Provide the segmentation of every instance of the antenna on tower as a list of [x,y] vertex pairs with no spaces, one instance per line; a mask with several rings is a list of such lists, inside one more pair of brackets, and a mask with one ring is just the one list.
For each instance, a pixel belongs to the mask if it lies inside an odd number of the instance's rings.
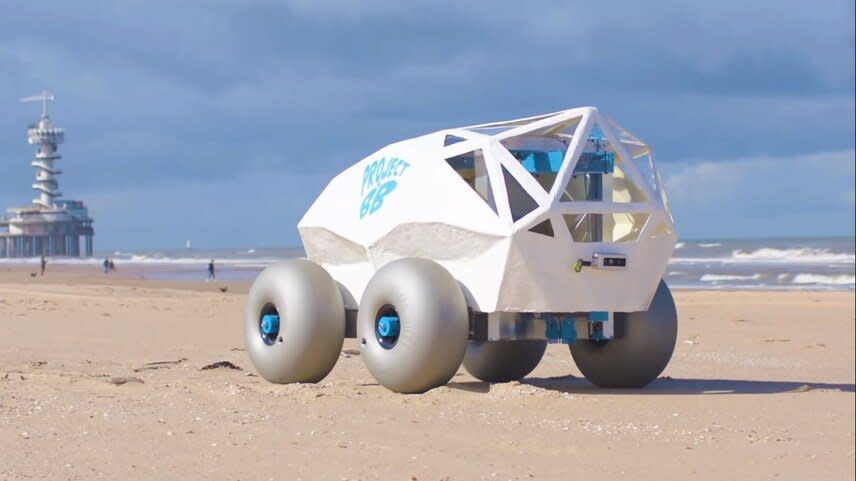
[[41,101],[43,105],[42,119],[48,117],[47,102],[55,100],[55,96],[51,93],[45,90],[39,95],[21,98],[19,101],[22,103]]

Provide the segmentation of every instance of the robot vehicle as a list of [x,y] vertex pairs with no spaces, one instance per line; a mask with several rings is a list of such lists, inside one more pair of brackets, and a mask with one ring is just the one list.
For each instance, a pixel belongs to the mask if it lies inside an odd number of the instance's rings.
[[297,225],[308,259],[293,259],[266,268],[252,284],[245,313],[245,337],[250,358],[262,377],[273,383],[319,382],[335,367],[345,338],[357,338],[365,366],[381,385],[400,393],[421,393],[448,382],[462,364],[471,375],[486,382],[503,382],[523,378],[537,366],[549,342],[568,343],[574,361],[587,379],[600,387],[641,387],[656,379],[668,363],[676,343],[677,315],[671,292],[662,279],[677,237],[665,192],[649,146],[592,107],[581,107],[529,118],[450,129],[394,143],[361,160],[334,178]]

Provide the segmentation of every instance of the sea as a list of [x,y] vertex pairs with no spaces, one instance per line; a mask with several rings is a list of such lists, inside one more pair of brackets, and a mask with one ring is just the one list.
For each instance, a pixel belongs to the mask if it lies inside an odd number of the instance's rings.
[[[664,278],[673,289],[766,290],[826,290],[853,291],[856,287],[856,238],[849,237],[831,238],[753,239],[711,239],[683,240],[677,243]],[[208,261],[214,258],[218,280],[252,280],[262,269],[282,259],[304,256],[302,248],[199,249],[195,248],[172,249],[96,252],[96,257],[89,259],[51,259],[50,263],[91,265],[93,269],[100,269],[105,256],[113,259],[118,270],[132,271],[145,278],[164,280],[197,280],[206,278]],[[4,263],[38,263],[38,259],[16,260],[0,258],[0,267]]]

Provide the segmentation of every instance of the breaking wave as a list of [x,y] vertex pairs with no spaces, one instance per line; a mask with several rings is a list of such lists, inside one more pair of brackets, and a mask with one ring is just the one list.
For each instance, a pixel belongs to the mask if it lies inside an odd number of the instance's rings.
[[733,281],[754,280],[759,280],[762,276],[761,274],[745,275],[738,275],[716,274],[703,274],[699,280],[702,282],[710,282]]
[[838,252],[824,248],[811,248],[807,247],[797,248],[788,248],[782,249],[765,247],[752,250],[744,249],[731,250],[730,255],[724,255],[720,257],[674,257],[671,262],[677,264],[686,263],[690,264],[699,263],[722,263],[726,264],[747,263],[782,264],[834,264],[839,265],[853,264],[856,260],[856,254]]
[[793,284],[799,284],[803,285],[807,284],[841,286],[852,286],[856,285],[856,276],[844,274],[842,275],[826,275],[802,273],[803,274],[797,274],[792,281]]
[[741,249],[733,250],[731,258],[736,260],[757,261],[790,262],[844,263],[853,263],[856,259],[855,254],[850,254],[834,252],[829,249],[802,247],[804,248],[775,249],[777,248],[762,248],[751,251]]

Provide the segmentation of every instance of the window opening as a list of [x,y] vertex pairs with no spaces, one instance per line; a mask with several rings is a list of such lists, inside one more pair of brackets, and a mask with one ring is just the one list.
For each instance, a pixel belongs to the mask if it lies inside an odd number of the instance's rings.
[[526,135],[512,138],[502,141],[503,145],[511,154],[538,182],[547,192],[551,190],[564,159],[568,146],[565,141],[552,137]]
[[611,242],[620,243],[636,241],[649,217],[648,213],[620,213],[600,214],[588,213],[586,214],[564,214],[563,217],[574,242],[586,243],[593,242]]
[[498,213],[486,166],[482,150],[479,149],[475,151],[450,158],[446,160],[448,164],[467,184],[482,200],[484,200],[494,213]]
[[446,135],[444,141],[444,146],[447,146],[455,144],[461,142],[466,141],[466,139],[459,136],[453,135]]
[[512,220],[516,221],[520,219],[537,208],[537,203],[529,194],[508,171],[505,166],[501,166],[508,196],[508,199],[511,212]]
[[543,235],[550,237],[554,237],[554,232],[551,220],[547,218],[546,220],[536,225],[529,229],[529,231],[535,233]]

